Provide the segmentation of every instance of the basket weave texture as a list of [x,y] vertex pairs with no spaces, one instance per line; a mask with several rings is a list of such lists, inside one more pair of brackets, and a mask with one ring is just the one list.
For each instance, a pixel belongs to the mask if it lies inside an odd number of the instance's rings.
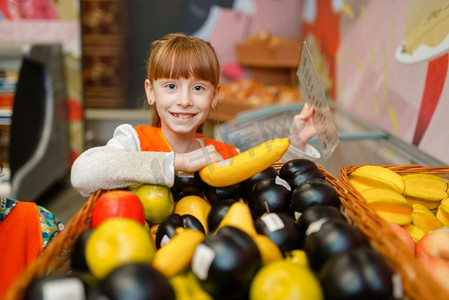
[[[449,299],[449,292],[433,279],[431,275],[417,259],[410,252],[402,241],[398,239],[391,228],[370,206],[356,189],[350,184],[349,179],[350,174],[361,166],[347,166],[340,169],[337,191],[348,218],[354,222],[368,237],[373,245],[386,259],[392,268],[401,276],[404,290],[407,296],[413,299]],[[420,165],[383,165],[387,168],[401,175],[417,173],[426,173],[436,175],[443,177],[447,181],[449,177],[449,167],[424,167]]]
[[[340,169],[339,179],[336,178],[322,166],[318,165],[325,178],[338,192],[341,202],[341,210],[351,224],[359,227],[367,236],[375,248],[384,256],[395,271],[401,275],[406,296],[415,299],[449,299],[449,294],[436,282],[432,279],[430,275],[421,265],[413,255],[409,253],[406,247],[395,235],[386,222],[381,219],[349,182],[349,176],[358,166],[344,167]],[[78,212],[74,215],[65,228],[45,249],[33,263],[29,265],[8,291],[5,300],[13,300],[22,299],[26,288],[33,279],[45,275],[50,275],[59,272],[64,272],[70,270],[70,254],[79,235],[90,226],[90,219],[93,207],[99,197],[104,191],[96,191],[86,202]],[[417,165],[407,166],[384,166],[402,175],[418,172],[424,172],[449,178],[449,167],[441,167],[427,168]],[[272,166],[279,171],[283,163],[279,162]]]

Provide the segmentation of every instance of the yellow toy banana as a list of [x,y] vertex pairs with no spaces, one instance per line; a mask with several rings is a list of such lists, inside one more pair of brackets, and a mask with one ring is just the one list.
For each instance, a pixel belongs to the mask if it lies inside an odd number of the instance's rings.
[[231,226],[236,227],[242,230],[249,235],[253,236],[257,234],[254,223],[249,206],[243,202],[236,202],[232,204],[216,230],[216,232],[222,227],[227,226]]
[[230,226],[235,227],[240,229],[250,236],[253,240],[258,248],[261,255],[263,264],[267,264],[271,262],[283,258],[282,254],[278,246],[271,240],[267,236],[257,233],[251,214],[248,204],[241,202],[234,202],[231,206],[223,219],[216,230],[217,233],[220,228],[226,226]]
[[198,172],[203,181],[210,185],[210,186],[221,187],[232,185],[243,181],[264,170],[280,159],[287,150],[289,146],[289,140],[286,138],[277,138],[265,142],[258,145],[229,159],[211,164],[205,167]]
[[175,233],[169,242],[157,251],[154,256],[152,263],[153,267],[160,271],[164,276],[169,277],[174,276],[189,266],[196,248],[196,246],[204,240],[205,236],[202,232],[194,229],[177,228]]
[[189,300],[193,299],[198,300],[212,300],[212,298],[201,286],[194,274],[189,269],[189,271],[178,274],[169,278],[169,280],[173,288],[174,288],[176,300]]

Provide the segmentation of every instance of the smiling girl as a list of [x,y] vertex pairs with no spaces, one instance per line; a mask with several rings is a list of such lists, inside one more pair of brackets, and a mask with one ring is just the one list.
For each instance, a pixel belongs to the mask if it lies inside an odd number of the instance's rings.
[[[220,66],[215,52],[209,42],[182,34],[169,34],[158,40],[153,42],[148,61],[147,78],[144,85],[148,104],[153,106],[152,125],[141,125],[134,127],[128,124],[123,124],[117,127],[112,138],[103,146],[91,148],[82,153],[73,164],[71,174],[72,185],[85,197],[100,189],[124,188],[139,183],[159,184],[171,187],[174,183],[175,171],[194,172],[212,163],[235,156],[238,152],[235,147],[207,137],[201,134],[203,124],[207,119],[210,109],[217,105],[219,86]],[[311,146],[306,143],[316,132],[311,121],[313,110],[305,105],[303,110],[296,116],[292,125],[290,139],[291,145],[290,152],[294,151],[295,155],[312,159],[319,158],[319,153]]]

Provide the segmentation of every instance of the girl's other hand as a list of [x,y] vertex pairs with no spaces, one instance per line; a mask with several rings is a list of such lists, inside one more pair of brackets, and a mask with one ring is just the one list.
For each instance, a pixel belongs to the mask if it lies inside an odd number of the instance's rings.
[[223,160],[223,157],[218,153],[213,145],[208,145],[210,146],[203,147],[194,151],[186,153],[175,153],[174,165],[175,171],[195,172],[212,163]]
[[309,140],[316,134],[316,130],[314,125],[312,121],[312,117],[314,113],[313,107],[306,103],[305,103],[303,108],[300,113],[295,116],[293,121],[291,125],[289,137],[288,137],[291,145],[296,148],[304,151]]

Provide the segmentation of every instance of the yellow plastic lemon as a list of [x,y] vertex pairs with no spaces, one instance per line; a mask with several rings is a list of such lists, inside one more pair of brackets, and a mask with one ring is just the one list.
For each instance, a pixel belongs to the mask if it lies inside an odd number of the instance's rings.
[[161,185],[142,184],[132,188],[131,190],[138,196],[142,203],[144,208],[145,216],[146,220],[152,223],[160,223],[173,212],[174,206],[174,199],[169,187]]
[[298,266],[290,261],[282,259],[271,263],[262,267],[256,275],[250,286],[250,300],[273,300],[277,299],[290,300],[319,300],[323,299],[323,294],[318,280],[310,269]]
[[141,262],[150,264],[155,253],[155,249],[149,233],[141,224],[134,220],[127,218],[112,218],[105,221],[95,228],[88,240],[85,248],[87,265],[94,276],[99,279],[106,277],[111,271],[122,264],[134,262]]

